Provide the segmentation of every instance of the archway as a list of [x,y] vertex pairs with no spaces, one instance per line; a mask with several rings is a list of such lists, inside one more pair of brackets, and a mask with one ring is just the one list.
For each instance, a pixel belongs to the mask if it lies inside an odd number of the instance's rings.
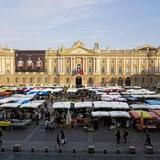
[[93,78],[89,78],[88,81],[88,86],[91,87],[93,86]]
[[125,81],[125,85],[128,86],[132,85],[131,84],[131,78],[129,77],[127,77]]
[[76,76],[76,86],[77,88],[82,87],[82,77],[78,76],[77,78]]
[[120,77],[119,76],[117,84],[120,86],[124,85],[123,84],[123,79],[124,78]]
[[111,78],[111,85],[115,85],[116,83],[116,79],[115,78]]
[[106,84],[106,78],[103,77],[101,80],[101,86],[105,86]]

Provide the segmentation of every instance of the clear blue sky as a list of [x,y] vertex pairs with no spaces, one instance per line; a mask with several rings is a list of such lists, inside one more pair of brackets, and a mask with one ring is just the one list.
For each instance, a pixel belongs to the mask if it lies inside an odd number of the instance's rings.
[[11,48],[28,49],[41,49],[56,48],[59,46],[64,45],[64,47],[71,47],[74,41],[79,40],[84,41],[87,47],[92,48],[95,41],[99,43],[101,48],[134,48],[146,44],[150,44],[156,46],[160,46],[160,0],[0,0],[0,43],[2,47],[6,45]]

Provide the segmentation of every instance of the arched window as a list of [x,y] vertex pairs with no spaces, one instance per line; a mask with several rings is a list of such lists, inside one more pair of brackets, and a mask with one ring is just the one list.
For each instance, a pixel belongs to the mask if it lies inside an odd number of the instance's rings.
[[88,86],[93,86],[93,78],[89,78],[88,81]]
[[111,78],[111,84],[114,85],[115,85],[116,81],[116,79],[115,78]]
[[132,85],[131,84],[131,78],[129,77],[127,77],[125,81],[125,85],[128,86]]
[[118,71],[119,74],[122,74],[122,66],[119,66]]
[[124,78],[120,77],[119,76],[117,84],[120,86],[124,85],[123,84],[123,79]]
[[106,85],[106,78],[104,76],[101,80],[101,85],[104,86]]
[[77,64],[77,71],[80,71],[82,69],[81,64]]

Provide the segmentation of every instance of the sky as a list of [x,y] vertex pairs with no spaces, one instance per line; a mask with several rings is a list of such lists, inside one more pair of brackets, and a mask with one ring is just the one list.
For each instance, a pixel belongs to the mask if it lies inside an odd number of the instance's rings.
[[135,48],[145,44],[149,44],[158,47],[160,44],[160,0],[0,0],[0,43],[1,47],[4,47],[20,49],[47,49],[51,48],[56,49],[62,45],[67,48],[71,47],[75,41],[79,40],[83,41],[88,48],[93,48],[94,43],[98,41],[100,48],[106,49],[107,47],[117,49]]

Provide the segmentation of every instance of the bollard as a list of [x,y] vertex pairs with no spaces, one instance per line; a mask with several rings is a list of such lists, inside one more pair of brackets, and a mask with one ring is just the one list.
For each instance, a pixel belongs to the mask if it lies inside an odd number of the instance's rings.
[[92,154],[96,152],[95,151],[94,145],[89,145],[88,148],[88,153]]
[[13,152],[21,152],[21,145],[19,144],[15,144],[13,147]]
[[45,152],[48,153],[48,147],[45,147]]
[[5,147],[3,145],[1,148],[2,153],[3,152],[5,151]]
[[73,148],[73,153],[76,153],[76,148]]
[[151,146],[146,146],[146,153],[149,154],[153,154],[154,152],[153,147]]
[[129,146],[129,153],[131,154],[135,154],[136,152],[135,146]]
[[107,149],[105,148],[104,147],[103,153],[106,154],[107,153]]
[[63,148],[59,147],[59,153],[62,153],[62,149]]
[[120,148],[117,148],[117,149],[116,153],[119,154],[120,154]]
[[31,152],[34,152],[35,151],[34,146],[31,146]]

